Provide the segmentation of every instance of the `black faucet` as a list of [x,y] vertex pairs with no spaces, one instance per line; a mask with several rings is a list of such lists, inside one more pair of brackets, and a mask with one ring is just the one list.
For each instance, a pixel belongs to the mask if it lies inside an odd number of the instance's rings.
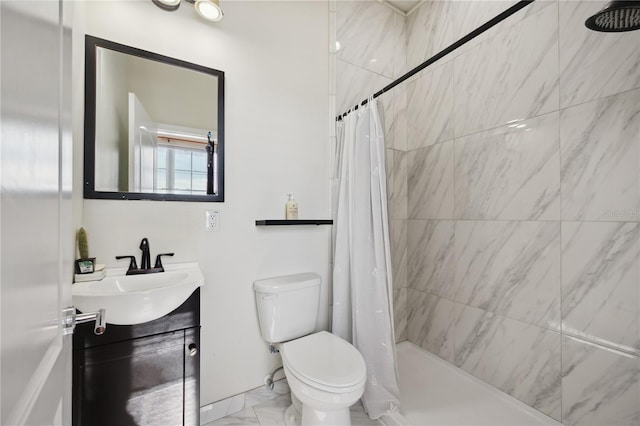
[[150,254],[148,239],[144,237],[141,241],[139,248],[142,250],[141,263],[140,269],[146,270],[151,269]]
[[164,272],[164,268],[161,261],[161,256],[173,256],[175,253],[163,253],[157,255],[155,264],[153,268],[151,267],[149,243],[146,237],[142,239],[139,247],[142,251],[141,264],[139,269],[134,256],[116,256],[116,259],[130,259],[130,263],[126,275],[132,275]]

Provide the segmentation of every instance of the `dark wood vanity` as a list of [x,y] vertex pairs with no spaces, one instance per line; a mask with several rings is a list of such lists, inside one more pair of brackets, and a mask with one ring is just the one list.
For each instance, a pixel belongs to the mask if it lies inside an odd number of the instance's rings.
[[146,323],[128,326],[108,324],[108,311],[106,332],[99,336],[94,334],[93,323],[78,324],[73,336],[73,425],[95,426],[172,425],[199,425],[200,321],[200,289],[198,288],[182,305],[166,316]]

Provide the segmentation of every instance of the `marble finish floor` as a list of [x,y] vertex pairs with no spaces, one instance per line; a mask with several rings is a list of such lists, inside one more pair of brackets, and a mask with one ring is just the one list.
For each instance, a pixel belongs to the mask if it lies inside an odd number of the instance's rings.
[[[208,423],[202,426],[235,425],[241,426],[248,425],[278,426],[284,424],[284,413],[291,403],[290,395],[286,394],[261,403],[215,421]],[[357,402],[351,409],[352,426],[358,426],[381,425],[378,421],[369,419],[365,413],[361,402]]]

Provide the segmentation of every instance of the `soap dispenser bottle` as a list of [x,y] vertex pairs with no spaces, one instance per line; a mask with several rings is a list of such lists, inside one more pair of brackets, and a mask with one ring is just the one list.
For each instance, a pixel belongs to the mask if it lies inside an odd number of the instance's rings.
[[289,198],[286,204],[286,219],[289,220],[293,220],[298,219],[298,205],[297,201],[293,198],[293,193],[289,193]]

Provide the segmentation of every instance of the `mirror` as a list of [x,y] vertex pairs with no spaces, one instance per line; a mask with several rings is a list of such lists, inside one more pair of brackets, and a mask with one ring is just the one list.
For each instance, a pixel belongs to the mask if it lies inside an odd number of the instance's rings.
[[85,41],[85,116],[84,197],[95,199],[139,199],[189,201],[224,201],[224,72],[87,35]]

